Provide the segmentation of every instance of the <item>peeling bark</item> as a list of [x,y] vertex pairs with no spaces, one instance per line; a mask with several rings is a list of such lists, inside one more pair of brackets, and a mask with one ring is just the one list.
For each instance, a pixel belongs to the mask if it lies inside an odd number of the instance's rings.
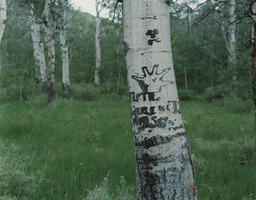
[[59,32],[62,56],[62,84],[65,95],[68,97],[71,95],[71,91],[69,73],[69,54],[66,37],[66,21],[67,23],[66,14],[66,7],[65,2],[62,9],[62,14],[61,27]]
[[31,34],[33,46],[33,51],[36,68],[35,69],[35,76],[36,82],[41,83],[39,84],[44,85],[46,82],[46,66],[44,49],[44,45],[42,41],[41,35],[40,26],[36,21],[36,19],[33,12],[33,4],[31,4],[30,13],[30,20]]
[[138,200],[196,200],[196,190],[194,180],[193,168],[190,151],[190,146],[185,131],[181,115],[174,72],[170,36],[170,25],[169,6],[165,0],[144,0],[140,1],[128,0],[123,0],[123,17],[124,40],[126,55],[126,60],[128,71],[128,85],[130,94],[133,135],[134,139],[137,177]]
[[94,82],[96,86],[99,86],[100,84],[99,71],[101,64],[101,53],[100,36],[101,32],[100,27],[101,22],[100,15],[99,4],[99,0],[95,0],[96,2],[96,32],[95,37],[96,53],[96,65],[94,78]]

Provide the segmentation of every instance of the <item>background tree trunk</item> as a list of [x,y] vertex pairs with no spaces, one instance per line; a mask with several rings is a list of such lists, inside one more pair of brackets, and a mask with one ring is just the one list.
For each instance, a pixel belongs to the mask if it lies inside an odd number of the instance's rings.
[[63,88],[65,95],[69,97],[71,95],[71,91],[69,73],[69,54],[66,37],[66,25],[67,21],[66,10],[66,4],[64,1],[62,7],[62,15],[60,33],[59,32],[62,56],[62,82]]
[[101,53],[100,36],[101,32],[100,27],[101,21],[100,17],[99,2],[100,1],[96,0],[96,32],[95,37],[96,53],[96,66],[95,70],[94,81],[95,85],[99,86],[100,84],[99,71],[101,64]]
[[7,18],[6,9],[6,0],[0,0],[0,43],[1,43],[3,35],[5,28]]
[[[222,11],[222,16],[221,29],[225,42],[226,47],[228,54],[228,58],[227,60],[228,66],[229,68],[230,64],[235,62],[236,60],[236,35],[235,37],[236,29],[236,17],[235,13],[236,7],[236,0],[229,0],[224,7]],[[236,76],[236,74],[233,75]]]
[[170,35],[170,25],[169,6],[166,0],[151,0],[145,1],[123,0],[124,32],[124,40],[128,73],[128,85],[131,98],[131,108],[133,128],[137,174],[138,199],[143,200],[166,200],[170,199],[181,200],[192,200],[196,199],[196,190],[194,180],[193,167],[190,152],[190,146],[186,134],[181,116],[173,65]]
[[[6,8],[6,0],[0,0],[0,45],[1,43],[4,32],[6,24],[7,17]],[[1,69],[1,60],[0,62],[0,71]]]
[[253,62],[252,67],[252,76],[251,74],[252,84],[253,94],[254,108],[255,124],[256,126],[256,24],[255,17],[253,23],[254,29],[253,42],[252,59]]
[[55,79],[54,77],[55,57],[55,40],[54,36],[55,24],[56,22],[50,18],[51,13],[50,12],[50,5],[51,1],[50,0],[46,0],[45,9],[44,14],[45,12],[45,17],[46,21],[45,23],[47,38],[48,52],[48,56],[47,75],[47,84],[48,100],[48,104],[55,105],[56,103],[56,94],[54,88],[54,83]]
[[33,4],[31,4],[30,13],[31,32],[33,47],[33,51],[36,68],[35,69],[35,77],[36,81],[42,85],[44,85],[46,82],[46,66],[44,49],[44,45],[41,37],[40,26],[36,21],[36,17],[34,16],[33,9]]
[[235,22],[236,18],[235,14],[236,4],[236,0],[230,0],[228,3],[228,28],[227,26],[228,34],[228,63],[232,63],[236,61],[236,35],[235,37],[236,29],[236,24]]

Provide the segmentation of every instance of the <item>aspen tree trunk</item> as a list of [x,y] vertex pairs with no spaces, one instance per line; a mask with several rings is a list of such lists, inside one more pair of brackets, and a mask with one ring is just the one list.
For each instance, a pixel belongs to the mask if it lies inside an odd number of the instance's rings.
[[6,9],[6,0],[0,0],[0,43],[1,43],[3,35],[5,28],[7,18]]
[[132,124],[135,147],[135,155],[136,159],[138,200],[196,200],[196,191],[189,142],[186,135],[180,109],[174,72],[170,36],[170,26],[169,5],[166,0],[123,0],[123,15],[124,43],[128,73],[128,85],[130,94],[131,104]]
[[191,14],[193,10],[189,7],[188,8],[187,20],[188,26],[187,24],[188,28],[188,34],[190,37],[192,26],[192,18]]
[[101,52],[100,39],[101,29],[100,31],[101,18],[100,20],[99,0],[95,0],[96,2],[96,32],[95,37],[96,53],[96,65],[94,78],[94,82],[96,86],[99,86],[100,84],[99,71],[101,64]]
[[252,59],[253,62],[252,67],[252,73],[251,77],[252,81],[253,97],[254,105],[254,110],[255,124],[256,126],[256,23],[255,19],[253,23],[254,29],[253,42]]
[[[4,32],[7,18],[6,9],[6,0],[0,0],[0,45],[1,43]],[[0,63],[0,71],[1,69],[1,61]]]
[[186,91],[188,88],[188,82],[187,71],[185,63],[183,64],[184,68],[184,75],[185,87]]
[[[192,15],[191,17],[192,10],[189,6],[188,8],[187,21],[188,36],[190,39],[191,34],[192,24]],[[183,60],[184,73],[185,87],[186,91],[188,88],[188,82],[187,69],[186,64]]]
[[[221,29],[225,43],[226,48],[228,53],[228,58],[227,60],[228,66],[229,68],[230,64],[235,62],[236,60],[236,38],[235,34],[236,30],[236,22],[235,24],[236,17],[235,13],[236,5],[236,0],[229,0],[226,6],[222,12],[222,15],[223,19],[221,23]],[[233,77],[234,81],[235,80],[237,75],[236,76],[236,71]],[[225,16],[225,14],[226,11],[228,16]],[[227,17],[227,19],[224,18]],[[226,68],[226,67],[224,68],[225,70]]]
[[48,104],[55,105],[56,103],[56,94],[54,88],[54,77],[55,57],[55,37],[54,39],[55,22],[51,19],[50,18],[51,13],[50,12],[50,6],[51,0],[46,0],[45,8],[45,12],[46,23],[45,23],[47,38],[48,52],[48,56],[47,75],[47,84],[48,100]]
[[63,88],[65,95],[69,97],[71,95],[71,91],[69,73],[69,53],[66,38],[66,21],[67,23],[66,14],[66,4],[64,1],[63,5],[62,12],[62,18],[61,22],[63,23],[60,29],[60,32],[59,32],[62,56],[62,82]]
[[228,63],[232,63],[236,61],[236,35],[235,37],[236,29],[236,24],[235,22],[236,18],[235,14],[236,4],[236,0],[229,0],[228,5],[228,23],[229,23],[227,28],[228,34],[228,48],[227,46],[228,54]]
[[31,4],[30,12],[31,34],[33,46],[33,51],[36,68],[35,71],[35,77],[36,81],[42,85],[44,85],[46,82],[46,66],[44,50],[44,45],[41,37],[40,26],[36,21],[36,19],[33,12],[33,4]]

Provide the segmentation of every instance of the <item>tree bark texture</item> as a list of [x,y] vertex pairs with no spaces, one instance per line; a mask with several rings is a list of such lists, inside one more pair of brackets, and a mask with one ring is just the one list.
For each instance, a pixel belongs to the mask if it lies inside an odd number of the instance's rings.
[[135,147],[135,155],[136,159],[138,199],[143,200],[195,200],[197,193],[194,180],[194,176],[189,143],[185,131],[180,109],[174,72],[170,36],[170,26],[169,5],[167,0],[123,0],[123,12],[124,46],[126,54],[126,60],[128,72],[128,85],[130,94],[131,104],[132,124]]
[[254,29],[253,42],[252,59],[253,62],[252,67],[252,76],[251,74],[252,81],[253,97],[254,105],[254,109],[255,123],[256,126],[256,22],[254,19]]
[[236,0],[230,0],[228,4],[228,18],[229,16],[228,24],[229,22],[228,29],[228,51],[229,55],[228,59],[229,63],[235,62],[236,60],[236,35],[235,37],[236,29],[236,22],[235,24],[236,18],[235,14],[236,6]]
[[95,37],[96,53],[96,66],[95,70],[94,81],[95,85],[99,86],[100,84],[99,71],[101,64],[101,52],[100,37],[101,31],[100,27],[101,23],[100,14],[99,4],[99,0],[95,0],[96,2],[96,32]]
[[5,28],[7,18],[6,9],[6,0],[0,0],[0,43],[1,43],[3,35]]
[[55,39],[54,35],[55,25],[56,22],[52,19],[50,8],[51,0],[46,0],[45,9],[44,14],[45,12],[45,25],[47,37],[48,55],[47,75],[47,84],[48,100],[48,104],[53,105],[57,104],[56,103],[56,94],[54,88],[55,77],[54,77],[55,57]]
[[67,43],[66,30],[67,17],[66,14],[66,3],[64,2],[62,6],[62,17],[61,24],[59,32],[61,48],[62,56],[62,82],[63,88],[65,95],[69,97],[71,93],[70,83],[69,70],[69,52]]
[[35,69],[35,75],[36,81],[42,85],[44,85],[46,82],[46,63],[45,58],[44,45],[41,37],[40,24],[36,22],[36,17],[34,16],[33,9],[33,4],[31,4],[30,14],[30,18],[31,34],[33,46],[33,51],[36,68]]
[[223,20],[221,23],[221,28],[224,38],[226,47],[228,54],[228,65],[236,61],[236,34],[235,36],[236,30],[236,17],[235,13],[236,7],[236,0],[230,0],[225,4],[227,4],[224,8],[223,13],[222,15],[224,19]]

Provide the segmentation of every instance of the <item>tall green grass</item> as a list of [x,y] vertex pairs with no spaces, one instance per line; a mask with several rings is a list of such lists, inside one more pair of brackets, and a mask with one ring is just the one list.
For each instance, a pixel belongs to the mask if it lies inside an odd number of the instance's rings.
[[[26,157],[22,160],[23,172],[22,176],[29,176],[34,173],[40,181],[35,182],[37,189],[32,193],[27,195],[27,199],[40,200],[44,199],[51,200],[79,200],[88,199],[96,193],[107,190],[107,198],[120,199],[120,176],[125,180],[126,188],[135,188],[135,171],[134,150],[131,131],[131,124],[129,108],[129,101],[120,97],[103,97],[93,101],[65,100],[59,99],[56,107],[47,107],[32,101],[24,104],[15,103],[1,105],[0,110],[0,142],[6,146],[12,144],[19,147],[18,153],[12,156],[19,161],[19,157]],[[253,114],[236,114],[228,113],[215,105],[196,101],[182,103],[182,110],[188,135],[191,143],[193,159],[194,160],[199,199],[206,200],[232,200],[253,199],[256,192],[256,165],[254,147],[255,126],[253,128]],[[17,196],[11,189],[4,195]],[[135,197],[135,191],[129,189],[130,198]],[[103,180],[108,177],[107,185]],[[129,193],[121,192],[127,197]]]

